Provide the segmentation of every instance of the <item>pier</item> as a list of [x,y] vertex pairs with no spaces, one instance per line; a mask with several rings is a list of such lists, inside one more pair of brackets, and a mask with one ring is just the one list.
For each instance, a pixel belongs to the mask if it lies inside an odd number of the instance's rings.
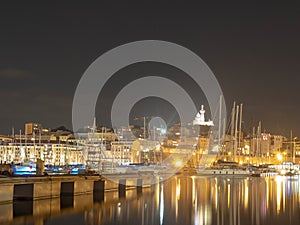
[[136,174],[110,174],[106,176],[53,176],[31,177],[16,177],[0,178],[0,205],[3,204],[10,203],[16,200],[27,200],[32,201],[37,200],[58,198],[68,196],[76,196],[80,195],[93,194],[95,198],[103,198],[105,192],[118,191],[120,197],[126,197],[126,190],[132,189],[136,189],[137,192],[141,192],[142,188],[149,187],[154,183],[157,178],[151,174],[138,175]]

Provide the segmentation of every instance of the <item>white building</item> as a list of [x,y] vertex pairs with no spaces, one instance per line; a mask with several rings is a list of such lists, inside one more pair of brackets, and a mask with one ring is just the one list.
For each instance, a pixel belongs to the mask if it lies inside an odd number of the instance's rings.
[[38,144],[36,143],[12,142],[10,143],[4,143],[0,145],[0,161],[9,163],[12,162],[17,163],[21,163],[27,161],[35,162],[39,159],[43,160],[47,164],[55,165],[76,164],[80,164],[84,163],[81,149],[76,146],[77,145],[72,145],[64,143],[50,142]]

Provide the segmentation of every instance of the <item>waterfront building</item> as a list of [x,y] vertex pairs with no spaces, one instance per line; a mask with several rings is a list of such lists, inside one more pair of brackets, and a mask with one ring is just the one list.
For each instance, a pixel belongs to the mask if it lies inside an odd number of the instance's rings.
[[294,144],[295,152],[295,156],[300,158],[300,142],[295,140]]
[[121,165],[123,165],[133,163],[133,155],[132,151],[133,141],[117,141],[111,143],[111,152],[114,163]]
[[261,136],[259,140],[260,140],[260,151],[262,156],[268,156],[270,155],[271,145],[271,134],[269,133],[261,133]]
[[[41,124],[37,123],[36,123],[30,122],[32,123],[25,123],[25,134],[28,135],[39,134],[43,132],[43,128]],[[51,130],[49,129],[44,129],[44,132],[47,133]]]
[[77,145],[65,143],[53,142],[44,142],[39,144],[31,142],[13,142],[9,143],[2,143],[0,146],[0,161],[5,162],[12,162],[16,164],[26,162],[28,161],[35,162],[39,159],[44,160],[45,164],[56,165],[77,164],[81,164],[85,162],[83,162],[82,151]]
[[[211,154],[208,150],[212,142],[209,130],[214,123],[211,121],[205,121],[205,111],[203,105],[192,123],[181,127],[177,124],[167,130],[167,135],[163,136],[160,129],[153,129],[153,133],[149,132],[148,139],[133,139],[131,132],[134,127],[122,127],[115,130],[117,135],[110,129],[102,127],[98,130],[95,123],[91,129],[90,127],[77,133],[76,138],[72,132],[63,127],[52,130],[43,128],[41,124],[35,123],[29,123],[25,124],[25,133],[14,134],[13,136],[8,136],[0,135],[0,161],[5,162],[9,162],[20,163],[28,161],[35,162],[39,159],[44,161],[45,165],[86,164],[87,161],[99,166],[107,162],[119,164],[140,163],[156,163],[161,161],[182,148],[179,148],[182,134],[187,134],[183,143],[193,143],[196,139],[195,151],[190,161],[195,165],[199,165],[203,154]],[[237,156],[258,157],[266,158],[271,157],[275,158],[278,153],[282,154],[283,161],[293,161],[298,162],[300,157],[300,142],[295,138],[291,141],[280,135],[274,135],[265,132],[258,135],[251,136],[241,135],[239,147],[237,150]],[[230,135],[225,135],[219,154],[225,159],[230,160],[231,158],[232,147],[231,141],[235,138]]]
[[281,135],[271,135],[271,152],[273,153],[281,151],[281,150],[283,146],[284,137]]

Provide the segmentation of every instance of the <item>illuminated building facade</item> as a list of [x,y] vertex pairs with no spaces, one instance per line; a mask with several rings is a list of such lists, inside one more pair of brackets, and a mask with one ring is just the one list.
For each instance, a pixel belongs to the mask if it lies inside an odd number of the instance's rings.
[[82,151],[76,145],[72,145],[64,143],[55,143],[51,142],[39,144],[35,144],[31,142],[27,143],[11,142],[13,143],[2,143],[0,146],[0,161],[5,162],[21,163],[27,161],[36,162],[38,158],[42,160],[47,164],[55,165],[76,164],[82,164],[83,162]]
[[133,163],[133,157],[132,150],[133,142],[131,141],[120,141],[116,142],[112,142],[111,145],[111,152],[114,162],[120,165],[128,164]]

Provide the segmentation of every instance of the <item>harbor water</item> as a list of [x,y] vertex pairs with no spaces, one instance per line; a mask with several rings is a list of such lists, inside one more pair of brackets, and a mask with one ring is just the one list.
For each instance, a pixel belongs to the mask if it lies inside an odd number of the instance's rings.
[[187,176],[179,175],[140,191],[133,189],[127,191],[125,196],[120,196],[118,191],[105,192],[104,195],[98,196],[90,195],[68,196],[57,198],[33,201],[14,201],[13,203],[0,205],[0,224],[10,224],[61,225],[73,224],[82,225],[111,225],[115,224],[124,225],[237,225],[278,225],[285,224],[296,225],[300,224],[300,180],[298,176],[288,177],[281,176],[264,178],[256,177],[236,178],[224,177]]

